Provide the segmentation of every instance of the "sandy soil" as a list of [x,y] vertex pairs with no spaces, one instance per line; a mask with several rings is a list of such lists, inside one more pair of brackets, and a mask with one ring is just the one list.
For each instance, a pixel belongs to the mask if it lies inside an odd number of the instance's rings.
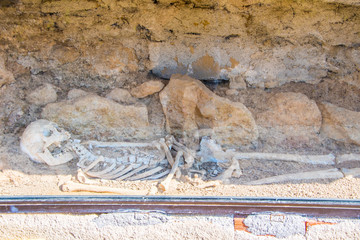
[[[360,178],[348,177],[335,180],[321,180],[309,182],[295,182],[280,184],[274,184],[258,186],[243,185],[247,181],[270,176],[288,173],[294,173],[304,171],[312,171],[330,168],[334,166],[309,166],[305,164],[264,161],[239,161],[244,175],[237,179],[233,179],[228,183],[224,184],[216,181],[210,182],[210,187],[204,188],[205,182],[199,178],[183,176],[179,179],[173,179],[169,191],[162,193],[158,192],[154,192],[158,181],[118,181],[94,179],[92,183],[95,185],[117,187],[135,190],[146,190],[157,195],[180,195],[203,196],[252,196],[275,197],[296,197],[319,198],[334,198],[353,199],[360,198]],[[0,148],[0,194],[4,196],[7,195],[53,195],[78,194],[83,195],[96,193],[82,192],[70,193],[61,191],[59,186],[64,183],[71,180],[76,181],[75,177],[76,173],[76,160],[66,164],[54,167],[50,167],[45,165],[32,162],[27,156],[20,151],[17,136],[7,135],[6,141],[2,141],[3,145]],[[360,163],[351,163],[337,167],[359,167]]]

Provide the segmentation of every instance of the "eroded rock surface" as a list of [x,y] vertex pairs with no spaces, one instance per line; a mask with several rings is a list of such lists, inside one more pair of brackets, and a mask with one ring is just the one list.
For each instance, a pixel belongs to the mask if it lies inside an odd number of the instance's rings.
[[97,96],[94,93],[71,100],[55,103],[48,104],[42,111],[42,117],[51,121],[55,122],[64,127],[74,134],[90,139],[114,140],[133,139],[144,139],[151,136],[151,132],[148,120],[148,112],[145,105],[121,105],[109,99]]
[[351,143],[355,144],[360,145],[360,112],[351,111],[337,106],[329,103],[324,102],[319,105],[323,117],[323,121],[321,129],[321,133],[330,138],[347,143]]
[[137,98],[143,98],[153,94],[159,92],[164,88],[164,84],[160,81],[150,80],[152,81],[148,81],[132,89],[130,93],[131,93],[131,95]]
[[218,96],[212,92],[203,84],[198,80],[186,76],[175,74],[171,78],[169,83],[160,94],[160,98],[166,118],[166,125],[168,133],[181,133],[184,131],[191,135],[199,129],[200,135],[210,135],[220,143],[232,145],[235,144],[248,144],[257,139],[258,135],[257,127],[251,113],[243,104],[236,102],[232,102],[224,98]]
[[285,92],[283,93],[278,93],[272,96],[269,100],[268,109],[258,114],[257,117],[256,122],[261,130],[262,137],[278,143],[284,142],[285,143],[291,139],[297,139],[299,143],[302,142],[308,142],[310,139],[315,137],[320,131],[321,123],[322,119],[320,111],[315,101],[311,100],[306,96],[304,94],[291,92]]
[[137,99],[131,96],[131,95],[128,90],[119,88],[114,88],[110,93],[106,95],[106,97],[115,101],[119,103],[123,103],[132,104],[136,103]]
[[1,87],[6,84],[8,84],[15,81],[14,77],[12,73],[6,69],[5,62],[0,52],[0,87]]
[[27,101],[33,104],[42,106],[43,105],[54,102],[57,100],[57,94],[56,90],[54,86],[50,84],[46,84],[44,85],[39,87],[30,93],[27,97]]

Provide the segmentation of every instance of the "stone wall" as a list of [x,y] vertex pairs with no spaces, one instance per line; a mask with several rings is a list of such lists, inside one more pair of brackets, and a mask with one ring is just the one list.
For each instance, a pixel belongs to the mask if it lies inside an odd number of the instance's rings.
[[29,79],[45,75],[57,82],[69,82],[78,86],[110,86],[114,84],[121,85],[144,73],[151,71],[159,77],[168,79],[173,73],[187,74],[198,79],[242,79],[250,86],[271,88],[290,82],[300,82],[317,83],[326,77],[345,79],[359,85],[359,34],[360,30],[359,1],[330,1],[326,0],[306,1],[296,1],[250,0],[242,1],[220,0],[215,1],[199,0],[188,1],[164,0],[148,1],[83,0],[79,1],[61,0],[20,0],[3,2],[0,11],[1,27],[1,40],[2,51],[6,53],[6,64],[17,78],[24,75]]
[[[347,136],[352,130],[341,128],[335,138],[327,135],[334,121],[330,113],[326,116],[327,127],[322,126],[322,114],[317,105],[327,102],[341,108],[339,112],[352,111],[346,116],[356,116],[360,110],[358,103],[360,96],[360,0],[350,0],[279,1],[271,0],[150,0],[143,1],[107,0],[10,0],[0,2],[0,75],[1,121],[0,130],[5,133],[19,133],[30,122],[41,117],[61,119],[48,110],[53,108],[44,105],[57,101],[75,108],[69,114],[84,112],[75,105],[81,100],[71,99],[70,91],[81,89],[101,97],[111,96],[106,100],[93,96],[86,98],[113,107],[115,112],[126,112],[130,108],[132,113],[119,116],[125,121],[123,125],[114,127],[108,117],[109,128],[105,129],[96,122],[99,115],[114,112],[97,105],[92,107],[94,115],[87,120],[96,124],[94,132],[86,128],[86,136],[118,140],[130,135],[136,138],[152,138],[162,136],[170,132],[168,116],[158,94],[133,98],[137,94],[134,87],[150,80],[156,80],[166,84],[175,72],[206,81],[214,92],[230,101],[239,103],[249,117],[251,123],[245,138],[228,141],[231,132],[238,131],[240,123],[233,117],[218,120],[228,107],[213,109],[205,104],[189,104],[194,107],[192,123],[200,130],[202,125],[223,130],[216,134],[225,143],[236,144],[245,142],[257,148],[267,144],[280,145],[287,141],[289,147],[320,145],[324,138],[359,145],[358,138]],[[81,125],[71,125],[69,119],[56,122],[72,130],[73,134],[81,135]],[[345,118],[341,124],[345,126],[349,120],[353,129],[360,129],[359,121],[355,117]],[[128,116],[133,126],[138,120],[142,123],[139,132],[130,131],[126,122]],[[196,101],[201,102],[204,95],[198,93]],[[116,91],[128,96],[121,100]],[[141,111],[140,121],[133,112]],[[222,81],[222,85],[215,89],[214,85]],[[318,135],[324,129],[325,136]],[[291,92],[282,95],[277,92]],[[218,99],[211,95],[208,99]]]

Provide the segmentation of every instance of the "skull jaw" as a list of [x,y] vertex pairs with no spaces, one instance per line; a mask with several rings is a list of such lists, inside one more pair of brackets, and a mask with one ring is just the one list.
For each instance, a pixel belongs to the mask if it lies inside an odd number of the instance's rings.
[[[62,150],[69,150],[67,144],[71,144],[71,135],[63,129],[59,128],[56,124],[50,121],[44,119],[40,119],[30,124],[25,130],[21,138],[20,144],[21,150],[29,156],[32,161],[39,163],[44,163],[51,166],[56,166],[68,162],[74,158],[72,153]],[[54,146],[60,149],[60,153],[56,154],[52,153],[51,147]]]
[[38,153],[36,154],[38,159],[41,159],[43,163],[45,163],[50,166],[54,166],[59,165],[66,163],[70,161],[74,158],[72,154],[69,152],[62,154],[56,157],[54,157],[48,149],[44,149],[46,150],[42,153]]

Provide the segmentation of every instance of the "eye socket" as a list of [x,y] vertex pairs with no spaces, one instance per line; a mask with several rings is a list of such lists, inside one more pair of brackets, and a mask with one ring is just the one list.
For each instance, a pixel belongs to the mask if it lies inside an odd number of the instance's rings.
[[44,129],[43,131],[43,135],[46,137],[48,137],[52,135],[53,133],[53,131],[48,129]]

